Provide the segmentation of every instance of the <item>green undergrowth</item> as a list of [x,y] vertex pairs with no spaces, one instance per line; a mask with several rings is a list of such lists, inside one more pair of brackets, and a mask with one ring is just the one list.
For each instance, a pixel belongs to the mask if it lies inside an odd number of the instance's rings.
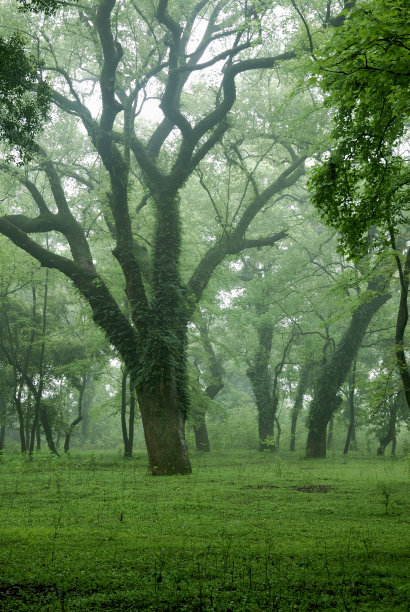
[[207,610],[230,611],[284,610],[408,610],[410,585],[408,580],[410,463],[407,459],[361,458],[315,460],[250,452],[220,455],[193,455],[194,474],[190,476],[148,477],[144,455],[127,462],[110,455],[75,455],[59,459],[40,454],[31,462],[19,456],[0,456],[0,610],[58,611],[125,610]]

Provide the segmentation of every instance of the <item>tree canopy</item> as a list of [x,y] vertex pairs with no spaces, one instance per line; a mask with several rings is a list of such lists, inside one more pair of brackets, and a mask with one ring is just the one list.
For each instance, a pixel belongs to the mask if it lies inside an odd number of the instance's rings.
[[332,117],[333,125],[333,141],[325,160],[311,171],[310,180],[313,202],[328,223],[339,231],[342,248],[351,257],[360,257],[368,250],[368,230],[375,224],[379,230],[379,240],[385,243],[390,241],[390,233],[404,223],[409,209],[409,182],[408,152],[405,142],[410,106],[408,91],[410,80],[410,31],[408,6],[405,0],[372,0],[357,3],[342,26],[325,33],[325,40],[315,52],[313,69]]

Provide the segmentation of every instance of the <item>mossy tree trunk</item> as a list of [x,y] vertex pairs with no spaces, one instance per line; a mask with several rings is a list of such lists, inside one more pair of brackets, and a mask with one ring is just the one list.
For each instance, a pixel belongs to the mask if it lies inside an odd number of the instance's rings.
[[310,405],[308,420],[308,435],[306,447],[306,456],[314,458],[326,458],[326,429],[328,423],[340,404],[341,400],[338,395],[340,387],[346,378],[361,345],[368,326],[373,316],[390,297],[383,292],[388,281],[383,277],[368,282],[368,301],[362,301],[352,314],[349,325],[328,361],[321,368],[314,387],[314,397]]
[[144,389],[137,389],[137,393],[147,446],[150,467],[152,475],[175,474],[191,474],[191,468],[185,436],[185,413],[181,410],[178,395],[178,389],[167,381],[160,381],[156,387],[148,386]]
[[273,395],[272,375],[270,369],[270,361],[273,337],[273,325],[271,321],[267,320],[262,322],[257,331],[258,335],[258,347],[254,357],[253,362],[248,368],[247,373],[250,380],[256,404],[258,415],[259,451],[273,450],[274,446],[272,443],[274,432],[274,419],[278,401],[278,397]]

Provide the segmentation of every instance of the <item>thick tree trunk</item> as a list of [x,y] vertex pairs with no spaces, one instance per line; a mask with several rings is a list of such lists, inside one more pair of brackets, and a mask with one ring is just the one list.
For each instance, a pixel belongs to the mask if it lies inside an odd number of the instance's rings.
[[309,373],[312,366],[308,362],[303,368],[300,375],[299,382],[296,394],[294,405],[292,409],[291,416],[291,428],[290,449],[291,453],[295,451],[296,430],[298,418],[303,407],[303,401],[304,395],[307,389],[309,378]]
[[350,369],[359,349],[368,326],[373,316],[387,300],[390,296],[379,292],[386,283],[385,279],[379,278],[378,280],[369,282],[367,289],[377,293],[370,300],[359,305],[353,313],[350,323],[329,361],[324,364],[315,385],[314,398],[310,405],[308,423],[309,432],[306,447],[306,457],[326,457],[326,446],[323,442],[327,424],[340,404],[337,394]]
[[310,429],[308,433],[307,446],[309,447],[310,451],[309,457],[322,458],[326,458],[327,439],[326,435],[327,427],[327,423],[320,423],[315,430]]
[[176,390],[168,383],[161,380],[155,387],[151,385],[144,388],[137,388],[137,396],[140,407],[149,461],[149,469],[153,475],[191,474],[191,468],[185,436],[185,420],[186,416],[178,404]]

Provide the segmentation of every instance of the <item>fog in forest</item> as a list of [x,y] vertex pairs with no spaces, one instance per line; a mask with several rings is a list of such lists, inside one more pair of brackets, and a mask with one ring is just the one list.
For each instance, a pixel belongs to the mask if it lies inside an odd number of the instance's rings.
[[0,572],[1,610],[408,610],[410,591],[405,569],[409,548],[410,404],[408,301],[410,269],[409,194],[409,11],[406,0],[243,0],[1,0],[0,5]]

